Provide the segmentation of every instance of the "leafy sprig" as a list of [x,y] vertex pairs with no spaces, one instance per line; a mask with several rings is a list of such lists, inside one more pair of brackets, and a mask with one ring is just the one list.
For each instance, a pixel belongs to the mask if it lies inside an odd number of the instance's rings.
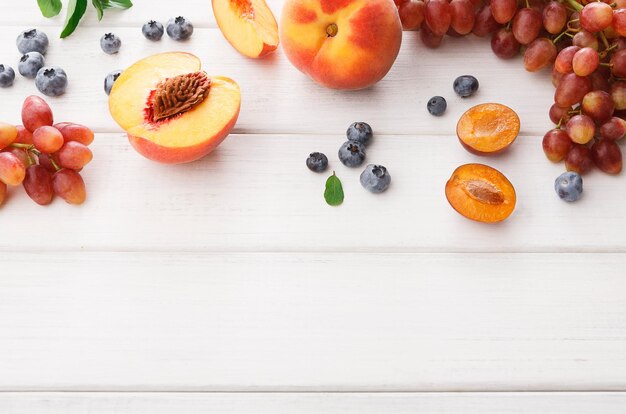
[[344,199],[344,195],[343,188],[341,182],[334,172],[332,173],[334,174],[327,179],[325,188],[324,197],[327,203],[331,206],[338,206],[342,204]]
[[[66,19],[63,30],[61,34],[61,38],[65,38],[73,33],[86,11],[88,6],[88,0],[68,0]],[[133,6],[132,0],[92,0],[92,6],[96,9],[99,21],[103,18],[104,10],[111,8],[127,9]],[[62,4],[60,0],[37,0],[38,5],[44,17],[50,18],[58,15],[62,9]]]

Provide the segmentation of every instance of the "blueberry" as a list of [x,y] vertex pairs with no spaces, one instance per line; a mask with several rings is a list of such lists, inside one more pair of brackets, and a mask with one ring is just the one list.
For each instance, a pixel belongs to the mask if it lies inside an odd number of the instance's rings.
[[19,51],[22,55],[32,52],[38,52],[45,55],[48,48],[49,44],[48,38],[46,34],[36,29],[30,29],[23,32],[17,37],[16,44]]
[[162,24],[153,20],[152,20],[143,25],[142,30],[143,35],[149,40],[154,41],[159,41],[162,37],[164,33],[164,28]]
[[580,174],[573,172],[565,172],[556,179],[555,184],[555,190],[560,198],[565,201],[572,202],[577,201],[582,196],[583,190],[583,180]]
[[322,172],[326,170],[328,166],[328,159],[325,154],[317,152],[312,152],[306,160],[306,164],[309,169],[314,172]]
[[373,193],[381,193],[387,190],[391,181],[391,177],[385,167],[380,165],[369,164],[362,173],[360,177],[360,182],[364,188]]
[[15,78],[15,73],[13,69],[11,67],[0,64],[0,88],[6,88],[12,86]]
[[116,35],[112,33],[105,33],[100,40],[100,44],[103,51],[108,54],[114,54],[118,53],[121,46],[121,39]]
[[362,122],[355,122],[348,128],[347,133],[347,137],[349,141],[355,141],[365,145],[370,141],[373,135],[373,131],[369,124]]
[[174,40],[180,41],[189,39],[193,33],[194,29],[192,23],[181,16],[168,20],[166,29],[168,36]]
[[444,97],[438,96],[434,96],[429,100],[427,104],[427,108],[430,114],[436,116],[441,116],[446,111],[447,107],[447,103]]
[[364,145],[358,142],[354,141],[346,141],[340,148],[338,152],[338,156],[340,160],[345,166],[350,167],[356,167],[360,166],[363,162],[365,158],[365,150]]
[[58,67],[43,67],[38,71],[35,82],[37,89],[46,96],[54,97],[59,96],[65,93],[68,81],[67,76],[64,70]]
[[118,78],[121,74],[123,70],[116,70],[114,71],[109,73],[106,77],[104,81],[104,89],[106,94],[109,95],[113,86],[113,85]]
[[41,53],[37,52],[30,52],[22,56],[18,65],[18,70],[21,75],[27,78],[34,79],[36,76],[38,71],[45,65],[45,61],[44,57]]
[[469,75],[463,75],[455,79],[453,86],[455,93],[463,98],[468,97],[472,95],[477,91],[479,87],[479,83],[477,79],[473,76]]

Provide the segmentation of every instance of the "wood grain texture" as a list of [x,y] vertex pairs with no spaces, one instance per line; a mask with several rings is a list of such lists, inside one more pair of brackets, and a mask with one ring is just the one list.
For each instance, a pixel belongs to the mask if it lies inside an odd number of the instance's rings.
[[[557,198],[553,189],[553,179],[562,172],[562,166],[549,163],[541,154],[540,139],[520,138],[507,155],[486,159],[468,154],[453,136],[379,136],[369,148],[367,161],[387,166],[393,178],[391,188],[383,195],[372,195],[361,187],[359,180],[361,169],[350,169],[340,164],[336,152],[343,138],[334,136],[306,135],[233,135],[218,150],[202,161],[184,166],[164,166],[148,161],[135,152],[122,134],[98,134],[93,149],[96,158],[83,172],[89,192],[87,204],[77,208],[69,206],[59,199],[51,206],[43,208],[30,201],[21,188],[14,189],[1,211],[0,223],[8,238],[0,238],[2,251],[23,251],[25,246],[36,251],[207,251],[253,251],[476,252],[623,252],[626,244],[621,206],[626,202],[626,193],[613,190],[623,180],[596,172],[585,178],[586,193],[580,202],[568,205]],[[444,185],[456,167],[467,162],[485,162],[501,170],[515,184],[518,200],[517,209],[507,221],[499,225],[486,225],[469,221],[454,211],[445,200]],[[311,151],[325,151],[344,186],[346,197],[343,206],[333,208],[325,204],[323,197],[325,178],[332,173],[316,174],[306,169],[305,160]],[[37,237],[24,230],[26,217],[29,229],[36,229]]]
[[24,254],[0,255],[4,270],[0,283],[0,391],[483,391],[626,390],[626,290],[622,287],[626,255],[459,254],[119,254]]
[[[195,27],[205,28],[210,27],[217,27],[212,11],[211,0],[187,0],[175,2],[168,0],[133,0],[134,6],[127,10],[110,9],[106,11],[103,20],[99,22],[94,8],[90,5],[74,36],[82,36],[83,27],[96,27],[106,30],[111,27],[135,27],[140,29],[143,24],[151,19],[159,21],[165,25],[168,19],[178,16],[183,16],[191,20]],[[23,0],[10,5],[10,13],[1,13],[0,18],[0,23],[9,25],[18,22],[25,26],[37,26],[41,27],[52,26],[56,28],[63,25],[65,17],[65,8],[58,17],[50,19],[44,18],[38,8],[36,0]],[[283,0],[265,0],[278,19],[282,9]],[[51,30],[51,34],[58,36],[61,30]]]
[[417,412],[433,414],[483,414],[487,413],[514,414],[623,414],[623,409],[626,404],[626,395],[622,393],[465,393],[458,394],[450,393],[423,394],[415,393],[389,394],[384,393],[370,394],[210,394],[187,393],[183,394],[128,394],[101,393],[95,394],[50,393],[16,394],[0,394],[0,410],[7,414],[160,414],[203,414],[209,412],[216,414],[264,414],[287,413],[312,414],[413,414]]
[[[280,50],[268,59],[253,61],[239,55],[216,28],[208,0],[137,0],[133,10],[109,13],[100,24],[91,10],[73,37],[58,40],[62,18],[42,19],[33,0],[0,5],[0,62],[16,67],[19,56],[13,42],[22,28],[43,27],[52,40],[47,62],[66,68],[71,82],[66,96],[50,100],[58,121],[81,122],[97,130],[93,163],[84,171],[89,193],[88,203],[76,209],[58,200],[48,208],[37,207],[17,188],[0,212],[0,413],[166,414],[184,412],[251,413],[409,413],[622,413],[625,401],[626,390],[626,240],[623,210],[626,194],[619,190],[623,178],[594,173],[585,178],[585,196],[578,204],[566,205],[553,194],[553,180],[564,168],[545,161],[539,139],[551,125],[547,115],[554,91],[547,73],[525,73],[520,58],[504,62],[493,56],[487,38],[446,39],[442,48],[433,51],[422,46],[416,33],[405,33],[401,54],[389,75],[371,90],[349,93],[322,89],[292,67]],[[214,153],[196,164],[168,167],[151,163],[134,152],[108,114],[104,75],[150,54],[175,50],[189,51],[201,56],[208,74],[230,76],[242,85],[243,110],[234,134]],[[461,218],[446,203],[443,188],[454,168],[467,162],[484,162],[501,170],[516,185],[519,207],[508,222],[487,227]],[[464,151],[454,137],[457,117],[472,105],[490,101],[503,102],[518,111],[522,121],[522,135],[506,155],[480,159]],[[359,119],[371,123],[377,135],[368,152],[368,161],[387,165],[393,177],[392,187],[383,197],[366,193],[358,182],[359,171],[340,166],[336,154],[349,124]],[[344,184],[347,202],[338,209],[325,206],[322,196],[326,176],[309,173],[303,162],[311,151],[325,151]],[[149,42],[141,36],[141,24],[152,17],[162,21],[184,14],[195,22],[196,32],[190,42]],[[19,76],[14,87],[1,90],[0,121],[18,123],[22,99],[36,92],[33,82]],[[453,96],[453,78],[470,73],[481,81],[480,93],[467,101]],[[114,57],[103,54],[98,39],[109,30],[123,38],[122,52]],[[442,119],[429,116],[424,106],[433,94],[448,98],[448,111]],[[385,394],[380,391],[438,391],[434,393]],[[278,16],[283,0],[269,0],[270,6]],[[196,394],[192,391],[256,393]],[[340,394],[336,391],[359,391],[363,394]],[[292,394],[299,391],[332,393]]]
[[[239,133],[267,133],[332,134],[341,139],[350,123],[360,120],[369,122],[377,133],[410,135],[454,135],[458,118],[465,110],[478,103],[494,101],[506,104],[518,111],[522,122],[522,135],[542,136],[551,126],[548,114],[554,91],[547,73],[529,73],[524,70],[521,60],[501,61],[493,55],[488,40],[471,37],[467,39],[447,39],[441,50],[430,50],[421,45],[416,33],[406,33],[400,56],[386,78],[371,89],[357,92],[343,92],[326,89],[314,83],[290,64],[281,50],[264,60],[252,60],[239,55],[225,40],[218,29],[198,29],[190,42],[176,42],[166,37],[160,42],[151,42],[143,38],[139,28],[116,28],[116,32],[124,41],[119,55],[104,55],[99,46],[99,40],[104,32],[102,28],[84,28],[79,35],[63,40],[53,39],[47,58],[48,64],[60,66],[66,70],[69,80],[68,92],[62,98],[49,99],[58,119],[84,123],[100,132],[121,131],[108,114],[108,99],[103,90],[104,77],[111,71],[125,68],[140,58],[159,52],[180,50],[194,53],[201,58],[209,75],[223,75],[235,79],[242,87],[242,110],[235,131]],[[37,92],[33,81],[18,76],[14,87],[1,90],[3,98],[17,104],[0,108],[0,120],[19,123],[20,107],[24,97]],[[461,99],[454,94],[452,86],[455,77],[470,72],[482,82],[479,93],[471,99]],[[0,27],[0,39],[6,39],[8,46],[0,48],[0,62],[16,65],[20,55],[11,43],[19,31],[18,26]],[[442,117],[429,116],[425,105],[433,95],[443,95],[448,101],[448,112]],[[467,61],[482,63],[468,68]],[[534,155],[539,158],[544,156],[539,151]]]

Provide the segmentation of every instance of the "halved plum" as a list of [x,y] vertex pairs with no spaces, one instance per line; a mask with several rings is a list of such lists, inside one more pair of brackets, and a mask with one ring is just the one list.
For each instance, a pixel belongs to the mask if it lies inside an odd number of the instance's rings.
[[447,183],[445,190],[447,200],[454,209],[463,216],[472,220],[485,223],[493,223],[502,221],[509,217],[515,208],[516,202],[516,193],[512,184],[502,173],[491,167],[481,164],[466,164],[456,169]]
[[497,103],[484,103],[471,108],[462,115],[457,124],[457,135],[464,148],[473,153],[479,155],[487,155],[501,152],[512,144],[518,136],[520,129],[520,120],[517,114],[510,108],[504,105]]
[[130,142],[139,153],[152,160],[165,163],[182,163],[194,161],[205,156],[217,147],[231,131],[237,120],[240,108],[240,89],[233,80],[223,77],[210,77],[201,70],[200,60],[192,54],[179,52],[171,52],[154,55],[139,61],[124,71],[116,81],[109,97],[109,109],[114,120],[127,132]]

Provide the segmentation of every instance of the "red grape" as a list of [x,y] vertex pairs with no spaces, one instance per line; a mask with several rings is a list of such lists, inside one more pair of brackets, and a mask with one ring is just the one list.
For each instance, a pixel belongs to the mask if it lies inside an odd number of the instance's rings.
[[468,0],[453,0],[450,4],[451,10],[451,28],[460,35],[465,35],[471,33],[475,22],[474,5]]
[[543,25],[541,14],[537,10],[529,8],[523,8],[518,11],[513,20],[512,27],[512,31],[519,43],[523,45],[527,45],[529,44],[538,37]]
[[550,39],[542,37],[533,41],[527,48],[524,54],[524,65],[527,71],[533,72],[542,69],[551,63],[555,58],[557,53],[556,48]]
[[615,104],[615,110],[626,110],[626,81],[616,81],[611,86],[611,95],[613,100]]
[[551,121],[556,124],[562,123],[566,123],[570,118],[569,112],[573,109],[570,107],[560,107],[556,104],[553,104],[550,109],[549,114]]
[[575,34],[572,40],[573,45],[578,46],[582,48],[589,47],[595,50],[599,50],[599,43],[596,35],[584,30],[582,30]]
[[561,129],[553,129],[545,134],[543,139],[542,146],[545,154],[548,159],[553,162],[559,162],[563,160],[573,145],[573,143],[567,133]]
[[0,152],[0,181],[1,181],[8,185],[15,186],[20,185],[24,179],[25,175],[25,166],[19,159],[19,158],[12,153],[8,152]]
[[612,117],[615,107],[615,106],[610,94],[604,91],[597,90],[587,93],[584,97],[581,105],[583,112],[597,122],[602,123],[607,121]]
[[561,80],[564,75],[563,73],[559,72],[553,67],[551,80],[554,87],[557,88],[560,83]]
[[580,77],[573,73],[564,74],[556,89],[555,94],[555,102],[562,107],[572,106],[581,102],[583,98],[591,89],[591,81],[586,77]]
[[623,138],[626,133],[626,121],[621,118],[617,117],[613,117],[601,126],[600,130],[600,134],[603,138],[615,141]]
[[451,23],[451,8],[447,0],[429,0],[425,6],[425,20],[428,25],[434,34],[441,36],[445,35]]
[[[588,77],[592,83],[592,90],[601,90],[606,92],[610,92],[611,88],[609,83],[609,79],[610,75],[605,74],[603,70],[597,70]],[[598,69],[605,69],[602,66]]]
[[57,164],[58,166],[58,162],[57,159],[53,157],[55,156],[52,154],[47,154],[43,153],[38,156],[38,160],[39,164],[40,165],[47,169],[49,172],[54,173],[57,171],[51,160],[52,157],[54,160]]
[[580,23],[580,13],[576,11],[571,14],[568,21],[567,26],[570,29],[574,31],[578,30],[581,28]]
[[17,157],[24,166],[26,166],[30,165],[29,158],[27,151],[23,149],[14,147],[4,148],[3,152],[7,152],[11,153]]
[[404,0],[398,7],[399,14],[402,24],[404,30],[415,30],[419,28],[422,23],[424,19],[424,11],[425,5],[423,1],[419,0]]
[[567,10],[565,6],[561,3],[557,1],[553,0],[548,3],[543,10],[542,16],[544,28],[551,34],[556,35],[560,33],[566,25],[567,19]]
[[429,48],[435,49],[439,47],[444,37],[434,34],[426,22],[424,21],[422,24],[420,32],[420,37],[423,44]]
[[572,65],[573,70],[576,75],[581,76],[587,76],[591,74],[598,68],[600,61],[599,55],[597,51],[589,47],[585,47],[576,52],[573,58]]
[[491,46],[492,50],[496,56],[502,59],[509,59],[514,57],[518,55],[520,50],[521,46],[511,31],[505,28],[502,28],[493,34],[491,41]]
[[70,204],[82,204],[86,198],[86,190],[84,182],[79,173],[73,170],[67,169],[62,169],[53,174],[53,187],[56,194]]
[[542,14],[545,7],[545,5],[544,0],[528,0],[528,4],[531,6],[529,7],[537,11],[541,14]]
[[517,0],[491,0],[490,5],[491,10],[494,20],[499,23],[504,24],[510,21],[514,17],[518,7]]
[[26,192],[32,200],[41,205],[51,204],[54,194],[52,179],[52,174],[47,169],[40,165],[31,165],[26,171],[25,179],[23,185]]
[[586,144],[592,140],[595,134],[595,125],[593,121],[589,116],[585,115],[575,115],[568,121],[566,125],[566,129],[567,133],[571,139],[575,143],[582,144]]
[[593,2],[586,5],[580,12],[580,23],[583,28],[588,31],[594,33],[604,30],[611,25],[613,18],[613,11],[610,5],[602,2]]
[[82,143],[84,145],[88,146],[92,143],[94,139],[94,135],[93,131],[89,128],[80,124],[68,123],[57,124],[63,127],[56,127],[60,131],[63,136],[65,142],[74,141]]
[[580,50],[580,47],[572,45],[565,48],[559,52],[556,58],[554,68],[559,72],[564,74],[573,72],[573,58],[576,53]]
[[21,125],[17,125],[18,135],[14,142],[15,143],[23,144],[27,144],[29,145],[33,143],[32,134],[32,133],[23,126]]
[[617,174],[621,172],[622,168],[622,153],[620,148],[614,141],[606,139],[601,139],[593,144],[590,151],[591,153],[591,157],[595,165],[602,171],[608,174]]
[[588,173],[592,169],[593,165],[593,161],[591,158],[590,150],[587,146],[580,144],[573,144],[571,148],[566,156],[565,161],[566,169],[569,171],[573,171],[577,172],[582,175]]
[[611,70],[612,74],[616,77],[622,78],[626,77],[626,49],[622,49],[614,52],[611,58],[610,65],[611,63]]
[[57,154],[60,166],[67,169],[80,170],[92,160],[93,156],[91,150],[86,146],[78,142],[70,141],[63,145],[63,147],[59,150]]
[[492,15],[491,10],[489,4],[485,4],[476,14],[476,18],[472,32],[475,36],[481,37],[485,37],[490,34],[494,32],[500,28],[500,24],[496,22]]
[[53,153],[59,150],[62,146],[64,142],[63,136],[60,131],[55,128],[51,126],[42,126],[37,129],[33,134],[33,142],[36,148],[43,153]]
[[618,9],[613,11],[613,28],[619,36],[626,36],[626,9]]

